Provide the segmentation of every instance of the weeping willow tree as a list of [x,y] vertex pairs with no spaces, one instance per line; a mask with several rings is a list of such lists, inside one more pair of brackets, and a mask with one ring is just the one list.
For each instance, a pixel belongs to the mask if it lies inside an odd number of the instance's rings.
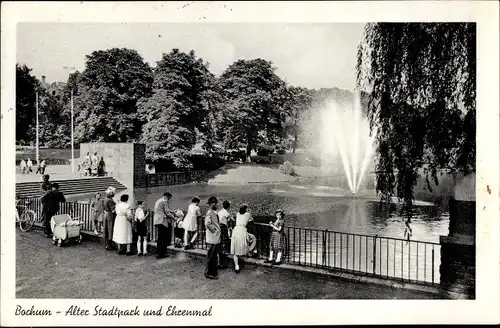
[[375,23],[366,25],[363,38],[358,48],[357,65],[357,87],[369,94],[367,113],[372,134],[376,131],[376,153],[377,193],[387,201],[396,193],[399,198],[404,200],[404,207],[409,214],[414,196],[413,189],[421,173],[425,174],[428,186],[431,179],[438,184],[438,172],[462,172],[465,176],[475,170],[476,104],[476,25],[472,23]]

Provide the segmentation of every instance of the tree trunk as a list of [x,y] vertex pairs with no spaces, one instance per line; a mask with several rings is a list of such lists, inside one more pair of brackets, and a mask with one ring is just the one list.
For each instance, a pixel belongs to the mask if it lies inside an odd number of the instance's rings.
[[294,135],[294,140],[292,148],[293,152],[294,153],[295,153],[297,145],[298,136],[296,132]]
[[250,159],[251,151],[251,146],[249,141],[247,141],[246,150],[246,159],[248,163],[251,163],[251,157]]

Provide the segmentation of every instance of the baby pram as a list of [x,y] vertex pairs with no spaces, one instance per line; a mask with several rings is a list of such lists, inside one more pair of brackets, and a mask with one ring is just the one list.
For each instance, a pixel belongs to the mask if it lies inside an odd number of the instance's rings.
[[71,240],[75,240],[80,244],[82,240],[81,229],[81,225],[84,223],[74,218],[73,219],[67,214],[59,214],[61,215],[56,215],[51,218],[51,226],[53,234],[53,243],[60,247],[62,246],[63,242]]

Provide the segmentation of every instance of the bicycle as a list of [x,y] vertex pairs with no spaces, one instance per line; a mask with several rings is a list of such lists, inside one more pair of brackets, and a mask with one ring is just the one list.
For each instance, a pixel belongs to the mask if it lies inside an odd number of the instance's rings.
[[[19,205],[20,200],[16,200],[16,224],[19,223],[20,230],[24,232],[27,232],[32,229],[33,226],[36,218],[36,213],[32,210],[27,208],[31,202],[27,201],[26,200],[25,205]],[[20,215],[17,208],[23,208],[23,209]]]

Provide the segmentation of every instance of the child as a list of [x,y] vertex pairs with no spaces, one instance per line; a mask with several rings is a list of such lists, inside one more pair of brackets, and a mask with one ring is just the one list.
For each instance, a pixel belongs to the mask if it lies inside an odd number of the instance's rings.
[[179,248],[183,247],[184,230],[183,227],[183,215],[182,211],[178,211],[180,212],[176,212],[176,221],[174,229],[174,247]]
[[[201,217],[201,211],[199,207],[200,200],[198,197],[194,197],[191,203],[188,208],[188,211],[183,221],[184,237],[184,246],[186,250],[193,248],[193,245],[198,235],[197,231],[198,227],[198,218]],[[190,238],[188,237],[193,236]]]
[[410,220],[406,220],[408,221],[405,221],[405,227],[404,234],[404,238],[408,240],[407,241],[406,243],[408,244],[410,240],[412,234],[412,230],[410,226]]
[[[278,209],[275,214],[277,219],[274,222],[270,221],[269,226],[273,229],[271,234],[269,259],[264,262],[266,263],[271,263],[277,265],[281,265],[281,260],[282,254],[284,250],[284,240],[285,242],[284,233],[284,212],[282,209]],[[275,262],[274,260],[274,253],[277,252],[277,257]]]
[[219,268],[227,268],[227,256],[230,250],[230,237],[228,227],[230,221],[234,220],[229,212],[230,206],[230,202],[224,199],[223,204],[223,208],[216,214],[218,214],[221,231],[221,241],[219,249]]
[[149,255],[147,248],[147,236],[148,232],[147,230],[146,219],[149,215],[149,211],[146,215],[144,212],[144,201],[138,201],[137,203],[138,207],[135,212],[136,229],[138,237],[137,242],[137,246],[138,256],[145,256]]
[[95,198],[96,199],[92,201],[91,205],[93,213],[93,218],[92,223],[93,221],[94,231],[95,235],[99,235],[100,232],[102,232],[102,228],[104,216],[104,199],[102,199],[101,194],[100,192],[97,192]]

